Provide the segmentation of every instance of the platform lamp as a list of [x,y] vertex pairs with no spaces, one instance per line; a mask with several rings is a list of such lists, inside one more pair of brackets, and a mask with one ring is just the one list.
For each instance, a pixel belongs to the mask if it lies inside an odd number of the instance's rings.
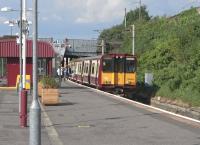
[[2,11],[0,12],[5,12],[20,11],[20,19],[18,22],[18,24],[20,28],[20,50],[19,54],[20,58],[20,73],[19,90],[19,104],[20,122],[20,126],[23,127],[27,127],[27,100],[26,83],[26,39],[29,29],[28,30],[29,24],[26,17],[26,11],[30,11],[26,9],[26,0],[20,0],[20,10],[13,9],[9,7],[4,7],[0,9]]
[[[101,46],[101,50],[103,56],[105,52],[105,41],[102,37],[101,44],[98,46]],[[101,30],[95,29],[97,30],[92,30],[98,33],[100,35],[102,31],[103,30]]]
[[10,21],[5,21],[4,24],[8,24],[9,27],[10,25],[11,30],[10,28],[10,33],[12,37],[13,32],[13,28],[15,24],[16,26],[17,22],[16,20],[8,20]]
[[[21,80],[22,76],[22,43],[21,39],[22,41],[21,28],[23,27],[20,27],[21,26],[21,24],[19,25],[20,28],[20,36],[19,38],[20,42],[19,53],[19,57],[20,71],[19,87],[19,88],[18,92],[19,90],[19,114],[21,110],[21,103],[20,105],[21,100],[21,96],[22,84],[22,78]],[[0,9],[1,12],[12,12],[19,11],[19,10],[13,9],[10,7],[4,7]],[[21,16],[20,15],[20,19],[19,21],[21,22]],[[20,3],[20,7],[23,7],[21,5]],[[21,11],[20,12],[20,14],[21,15]],[[7,23],[9,22],[4,22]]]
[[37,85],[38,81],[37,64],[37,48],[38,30],[38,0],[32,0],[33,8],[33,98],[32,103],[30,109],[30,119],[29,136],[29,145],[41,145],[41,109],[39,104],[38,93]]
[[[28,11],[32,11],[32,9],[31,8],[27,9],[26,8],[26,0],[20,0],[20,10],[14,9],[10,7],[4,7],[0,9],[1,12],[20,12],[20,20],[18,22],[19,28],[20,26],[20,31],[22,34],[22,39],[21,37],[22,43],[22,64],[23,66],[21,75],[22,74],[23,74],[22,77],[21,77],[23,82],[22,83],[22,87],[25,88],[26,80],[26,39],[28,32],[29,28],[28,30],[30,24],[32,24],[32,22],[28,21],[26,17],[26,12]],[[22,22],[22,25],[20,25],[20,22]],[[9,25],[12,27],[12,24]]]

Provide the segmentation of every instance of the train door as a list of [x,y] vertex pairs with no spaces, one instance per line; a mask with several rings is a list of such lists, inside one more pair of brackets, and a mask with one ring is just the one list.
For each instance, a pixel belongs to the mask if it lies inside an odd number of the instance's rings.
[[97,60],[92,60],[91,63],[90,67],[91,65],[90,72],[90,84],[92,85],[96,85],[97,77],[96,78],[97,69],[96,71],[97,67]]
[[115,85],[116,87],[120,86],[118,87],[122,87],[124,86],[125,78],[124,70],[125,68],[125,58],[121,56],[116,56],[115,59],[115,64],[114,62],[115,70]]
[[89,83],[89,79],[90,69],[90,61],[88,60],[86,61],[84,61],[84,66],[83,73],[82,77],[83,75],[82,79],[83,77],[83,83]]
[[99,80],[100,75],[99,77],[100,73],[101,75],[100,70],[100,60],[97,60],[96,69],[96,79],[97,77],[96,82],[96,86],[98,87],[101,83]]

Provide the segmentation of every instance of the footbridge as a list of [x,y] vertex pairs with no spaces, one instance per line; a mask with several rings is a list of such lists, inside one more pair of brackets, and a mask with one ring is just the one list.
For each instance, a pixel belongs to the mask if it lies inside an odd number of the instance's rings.
[[94,56],[98,55],[98,41],[96,40],[90,40],[74,39],[69,39],[67,43],[68,44],[66,48],[64,56],[70,56],[68,57],[72,56],[71,57],[75,56],[79,57]]
[[56,52],[62,56],[67,58],[82,57],[94,56],[98,55],[98,41],[96,40],[77,39],[76,39],[67,39],[63,40],[57,40],[52,43]]

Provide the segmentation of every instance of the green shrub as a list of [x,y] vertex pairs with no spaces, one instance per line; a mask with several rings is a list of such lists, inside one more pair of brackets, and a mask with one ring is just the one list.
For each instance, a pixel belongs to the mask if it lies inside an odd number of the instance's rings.
[[59,85],[58,84],[55,79],[55,78],[49,76],[45,76],[41,78],[43,79],[40,80],[41,84],[42,82],[43,88],[58,88]]
[[[147,71],[153,73],[154,77],[154,83],[158,88],[157,95],[174,99],[181,100],[195,106],[200,106],[200,49],[200,25],[200,17],[195,7],[185,11],[184,11],[177,15],[172,17],[156,17],[148,19],[145,21],[138,21],[136,17],[137,11],[131,12],[126,15],[129,15],[127,28],[131,28],[131,24],[135,24],[135,52],[137,56],[138,64],[137,73],[137,77],[138,81],[144,81],[144,75]],[[121,27],[115,27],[108,29],[103,32],[101,36],[110,36],[105,38],[105,39],[112,42],[114,40],[121,44],[118,49],[123,53],[131,53],[132,49],[132,35],[131,31],[127,32],[123,30],[123,23],[119,25]],[[120,39],[116,38],[117,34],[120,33]]]

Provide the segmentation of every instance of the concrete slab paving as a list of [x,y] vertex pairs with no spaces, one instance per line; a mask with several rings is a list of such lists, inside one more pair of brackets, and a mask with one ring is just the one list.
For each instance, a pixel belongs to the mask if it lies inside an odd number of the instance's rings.
[[[74,84],[67,81],[61,84],[63,85],[60,89],[61,99],[60,105],[48,106],[43,106],[42,115],[41,140],[42,138],[42,145],[170,145],[174,144],[179,145],[200,145],[200,125],[196,126],[190,125],[173,119],[166,116],[161,113],[154,112],[143,109],[137,107],[109,97],[104,94],[98,93],[86,88]],[[18,95],[16,91],[0,91],[0,145],[29,145],[29,127],[25,128],[19,128]],[[28,97],[28,110],[32,99],[32,98],[30,94]]]
[[44,109],[52,123],[52,125],[58,134],[59,139],[63,144],[78,145],[174,145],[200,145],[200,124],[198,127],[196,126],[186,124],[173,119],[166,116],[161,113],[152,112],[144,109],[139,108],[133,105],[127,104],[109,97],[104,94],[98,93],[86,88],[73,84],[69,82],[64,82],[60,90],[61,96],[61,103],[56,106],[45,106]]
[[[18,111],[19,106],[18,104],[19,102],[18,95],[16,91],[0,91],[0,145],[28,145],[29,143],[29,127],[23,128],[19,127],[19,115]],[[51,143],[49,139],[49,137],[44,127],[44,125],[42,125],[41,132],[41,139],[42,145],[51,145]],[[28,99],[28,108],[29,110],[30,103],[32,98],[29,94]]]

